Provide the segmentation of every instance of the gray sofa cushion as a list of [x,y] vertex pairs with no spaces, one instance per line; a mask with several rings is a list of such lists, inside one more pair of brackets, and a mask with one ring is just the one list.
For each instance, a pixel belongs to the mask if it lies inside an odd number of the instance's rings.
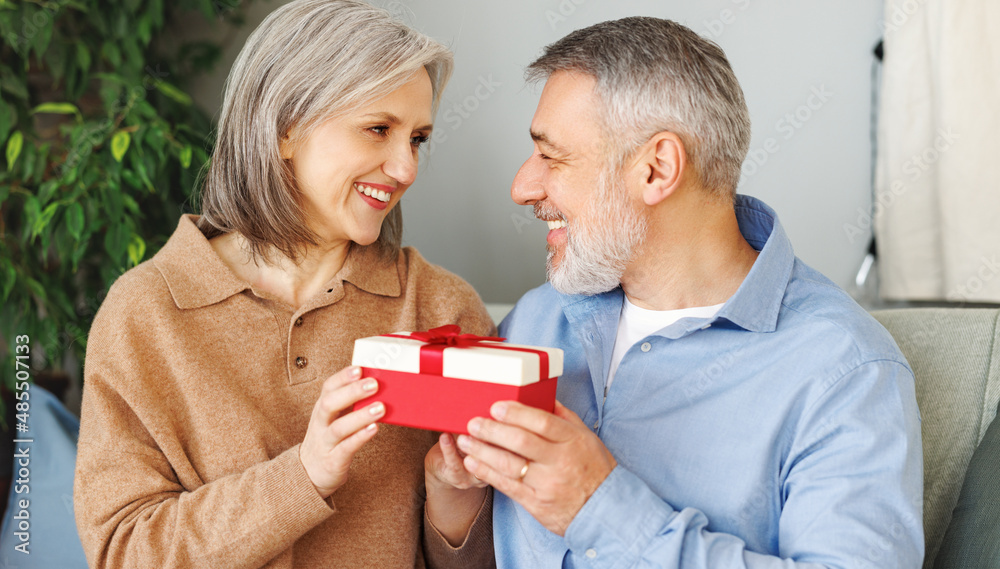
[[972,457],[953,516],[935,563],[935,569],[991,569],[1000,568],[1000,420],[995,419],[989,428]]
[[1000,311],[991,309],[911,309],[879,311],[872,313],[892,334],[915,374],[917,399],[921,414],[924,458],[924,524],[926,544],[925,569],[932,568],[956,504],[970,459],[994,418],[1000,398],[1000,360],[997,322]]

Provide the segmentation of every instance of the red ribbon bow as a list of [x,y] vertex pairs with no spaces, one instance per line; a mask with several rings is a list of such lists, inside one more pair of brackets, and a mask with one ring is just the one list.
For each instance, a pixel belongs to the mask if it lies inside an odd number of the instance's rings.
[[[413,332],[408,335],[389,334],[385,336],[391,337],[420,340],[426,344],[420,348],[420,374],[443,375],[444,349],[451,347],[472,347],[479,346],[483,342],[503,342],[507,338],[478,336],[471,334],[462,334],[459,325],[447,325],[422,332]],[[537,354],[539,356],[540,380],[548,378],[548,353],[542,350],[510,346],[482,345],[486,347]]]
[[472,334],[461,334],[460,326],[452,324],[435,328],[422,332],[414,332],[409,335],[412,338],[420,340],[428,344],[437,345],[443,344],[448,347],[468,347],[475,346],[484,341],[490,341],[503,342],[507,338],[479,336]]

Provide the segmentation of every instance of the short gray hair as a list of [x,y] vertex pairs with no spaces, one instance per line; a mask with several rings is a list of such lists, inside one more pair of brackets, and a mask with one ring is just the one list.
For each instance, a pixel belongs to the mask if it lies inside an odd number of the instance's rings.
[[[205,177],[199,226],[209,237],[236,231],[246,238],[255,257],[273,247],[295,260],[304,245],[317,244],[317,236],[307,227],[298,197],[299,191],[290,166],[281,158],[280,141],[288,135],[303,140],[319,124],[384,96],[402,86],[421,68],[426,70],[432,83],[434,112],[453,68],[452,54],[445,46],[395,20],[387,11],[353,0],[296,0],[274,10],[248,38],[227,79],[212,158]],[[402,218],[398,204],[384,220],[378,240],[373,245],[386,260],[398,255],[402,233]]]
[[689,162],[700,177],[702,185],[721,196],[732,198],[739,181],[741,167],[748,150],[751,134],[749,114],[742,90],[722,49],[684,26],[673,21],[649,17],[630,17],[601,23],[571,33],[545,49],[543,55],[528,67],[526,76],[529,81],[544,80],[557,71],[580,71],[596,79],[595,91],[605,105],[600,110],[611,167],[620,168],[636,150],[658,132],[674,132],[684,144]]

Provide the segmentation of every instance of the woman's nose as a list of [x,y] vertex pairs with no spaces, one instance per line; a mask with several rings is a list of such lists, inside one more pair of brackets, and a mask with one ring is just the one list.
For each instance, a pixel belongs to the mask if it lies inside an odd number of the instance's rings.
[[392,147],[390,156],[383,165],[383,172],[387,175],[395,180],[401,185],[409,185],[414,182],[418,171],[418,165],[419,157],[410,142],[406,139],[405,144],[396,144]]

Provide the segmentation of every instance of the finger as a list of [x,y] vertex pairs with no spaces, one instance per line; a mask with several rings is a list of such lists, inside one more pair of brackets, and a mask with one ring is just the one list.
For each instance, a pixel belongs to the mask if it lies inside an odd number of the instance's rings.
[[452,435],[447,433],[442,433],[439,438],[440,447],[447,467],[457,471],[463,471],[464,467],[462,461],[463,457],[460,452]]
[[566,407],[557,400],[555,403],[555,407],[554,414],[558,417],[570,423],[580,427],[583,427],[589,430],[589,428],[575,412]]
[[519,427],[550,441],[557,442],[567,440],[574,435],[572,428],[565,420],[551,413],[513,401],[502,401],[492,404],[491,416],[502,423]]
[[[344,411],[355,403],[376,393],[378,389],[378,382],[373,378],[358,379],[350,380],[335,388],[327,390],[325,385],[323,391],[314,408],[313,418],[324,427],[328,425],[339,416],[345,415]],[[333,384],[337,383],[330,381],[337,377],[336,375],[327,380]]]
[[469,455],[464,458],[464,466],[474,476],[503,493],[516,502],[523,504],[529,496],[535,492],[518,478],[511,478],[492,468],[489,464],[479,461],[473,455]]
[[324,440],[330,447],[338,445],[355,434],[359,431],[368,427],[383,417],[385,413],[385,405],[381,402],[375,402],[358,410],[348,413],[332,422],[326,430]]
[[367,443],[378,431],[378,423],[370,423],[365,427],[353,433],[349,436],[341,440],[334,448],[332,452],[333,457],[342,464],[349,465],[355,455],[365,443]]
[[485,443],[475,438],[459,434],[458,441],[459,448],[465,452],[467,457],[472,456],[477,462],[484,463],[492,470],[512,479],[520,479],[520,474],[527,460],[524,456],[496,446]]

